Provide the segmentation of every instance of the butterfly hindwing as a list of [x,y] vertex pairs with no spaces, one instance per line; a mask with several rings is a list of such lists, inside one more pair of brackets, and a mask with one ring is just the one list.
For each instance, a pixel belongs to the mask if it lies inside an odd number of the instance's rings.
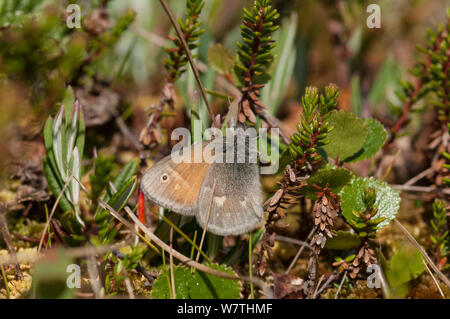
[[207,222],[207,230],[218,235],[238,235],[249,231],[255,228],[263,219],[263,210],[261,205],[262,199],[261,187],[259,179],[259,168],[257,164],[238,164],[214,163],[206,176],[199,195],[199,207],[196,216],[198,222],[203,228]]

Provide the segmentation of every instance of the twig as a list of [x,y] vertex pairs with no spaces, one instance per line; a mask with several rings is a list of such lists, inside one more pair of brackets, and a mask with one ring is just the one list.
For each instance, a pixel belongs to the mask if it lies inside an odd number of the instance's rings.
[[314,248],[308,243],[303,241],[288,237],[280,235],[276,235],[275,239],[279,241],[282,241],[290,243],[304,247],[306,247],[315,252]]
[[[155,279],[156,278],[149,273],[147,271],[138,261],[137,264],[135,268],[135,270],[142,274],[147,280],[151,285]],[[115,249],[111,252],[118,258],[123,259],[125,258],[125,254],[123,254],[120,250],[116,249]]]
[[[94,255],[107,252],[124,246],[126,245],[123,243],[112,245],[97,246],[87,247],[81,247],[65,249],[65,253],[69,256],[73,258],[79,258],[87,256]],[[25,253],[19,252],[17,257],[17,261],[21,263],[33,263],[44,256],[43,254],[35,251],[28,253],[30,252]],[[0,265],[4,266],[13,263],[14,259],[11,257],[0,258]]]
[[4,205],[0,202],[0,232],[2,235],[3,239],[5,242],[9,252],[10,253],[12,258],[11,259],[12,263],[15,265],[15,269],[17,276],[21,279],[23,279],[23,274],[20,268],[20,266],[18,262],[16,252],[13,244],[11,238],[8,227],[7,220],[5,214],[6,209]]
[[131,282],[129,278],[127,270],[125,268],[123,269],[124,273],[124,280],[127,291],[130,299],[135,299],[135,296],[132,287]]
[[314,300],[317,296],[320,296],[323,291],[337,276],[336,272],[333,272],[328,278],[326,282],[318,289],[316,293],[313,297]]
[[[277,235],[276,235],[275,239],[291,243],[298,245],[301,245],[307,247],[311,250],[312,253],[310,261],[314,263],[317,272],[318,260],[318,256],[315,249],[309,244],[305,242],[295,239],[288,237]],[[314,285],[313,285],[317,290],[318,285],[317,283],[317,279],[314,280]],[[314,298],[314,294],[309,293],[310,297]],[[314,259],[311,258],[314,257]]]
[[409,180],[405,183],[402,185],[407,186],[409,186],[414,184],[418,181],[425,177],[426,176],[430,173],[434,171],[435,170],[431,167],[423,171]]
[[390,186],[394,188],[401,191],[417,192],[428,193],[442,193],[448,195],[450,194],[450,189],[442,189],[436,188],[433,186],[423,186],[403,185],[392,185]]
[[198,85],[200,89],[202,96],[210,114],[212,121],[215,123],[216,127],[220,127],[220,126],[215,117],[210,104],[207,98],[205,89],[201,81],[199,73],[197,68],[194,62],[188,46],[185,39],[175,18],[170,8],[165,0],[159,0],[164,10],[168,16],[183,47],[192,69]]
[[380,270],[378,274],[379,274],[379,278],[381,285],[382,292],[385,299],[390,299],[392,294],[386,278],[382,267],[381,267],[379,262],[377,259],[377,264]]
[[130,131],[127,126],[118,112],[114,112],[115,121],[123,135],[131,144],[135,149],[136,151],[140,152],[144,151],[142,146],[137,139]]
[[341,289],[345,280],[347,276],[347,271],[345,271],[345,272],[339,286],[337,291],[334,297],[334,299],[337,299]]
[[278,127],[280,130],[280,136],[285,144],[287,145],[290,144],[290,140],[284,133],[281,129],[281,124],[279,120],[271,114],[265,109],[262,109],[260,113],[259,114],[264,121],[271,127]]
[[323,274],[319,279],[319,280],[314,291],[312,295],[312,299],[315,299],[318,291],[318,289],[323,280],[324,276]]
[[160,47],[168,46],[169,45],[169,41],[165,38],[159,35],[144,29],[144,28],[134,25],[133,29],[136,33],[139,36],[147,40]]
[[[292,269],[303,251],[306,245],[301,245],[301,246],[298,250],[294,258],[291,262],[289,266],[285,272],[285,274],[288,274]],[[310,232],[308,236],[307,235],[307,240],[309,240],[315,232],[316,228],[313,228]]]
[[171,250],[169,252],[170,270],[171,285],[172,293],[172,298],[175,299],[176,299],[175,280],[174,275],[173,256],[173,248],[172,244],[173,238],[173,229],[171,226],[170,231],[170,246]]
[[425,259],[441,280],[450,288],[450,282],[449,280],[438,268],[427,254],[423,248],[408,231],[397,219],[394,219],[395,222],[411,242],[420,252]]
[[401,150],[399,149],[394,156],[387,169],[385,173],[381,179],[383,181],[387,178],[392,169],[392,168],[401,152]]
[[443,299],[445,299],[445,296],[437,281],[437,280],[431,271],[423,258],[421,258],[423,263],[426,268],[428,272],[432,278],[437,288]]
[[91,254],[88,259],[87,266],[88,273],[90,280],[91,286],[93,290],[96,299],[102,298],[101,297],[101,286],[99,280],[99,276],[98,271],[94,257]]
[[[110,186],[113,193],[113,195],[117,193],[117,190],[114,184],[110,181],[109,182],[109,186]],[[137,236],[133,236],[136,238],[134,240],[135,246],[137,245],[139,241],[139,237]],[[124,205],[127,206],[129,205]]]

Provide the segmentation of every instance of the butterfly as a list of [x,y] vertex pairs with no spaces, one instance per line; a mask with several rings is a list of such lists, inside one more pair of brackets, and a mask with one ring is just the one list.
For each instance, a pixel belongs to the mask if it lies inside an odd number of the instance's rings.
[[[262,221],[264,213],[262,206],[262,194],[259,176],[259,166],[257,162],[250,161],[247,155],[244,162],[237,160],[238,149],[236,141],[231,141],[222,136],[211,141],[194,144],[183,149],[186,161],[175,161],[172,154],[167,156],[155,164],[144,174],[141,184],[141,189],[147,198],[158,205],[169,209],[181,215],[194,216],[200,226],[217,235],[239,235],[251,231]],[[230,162],[226,160],[220,161],[205,157],[200,161],[193,161],[195,151],[200,149],[203,155],[209,149],[216,150],[219,145],[225,152],[231,152],[234,160]],[[245,150],[248,155],[248,143]]]

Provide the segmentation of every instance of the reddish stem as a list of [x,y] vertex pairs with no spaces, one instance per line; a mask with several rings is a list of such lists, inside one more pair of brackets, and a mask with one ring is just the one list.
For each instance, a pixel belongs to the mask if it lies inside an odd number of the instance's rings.
[[142,191],[139,191],[138,204],[138,217],[140,222],[145,225],[145,202],[144,195]]
[[[413,105],[422,87],[423,83],[423,77],[419,77],[416,82],[416,84],[413,93],[406,99],[401,116],[397,120],[391,130],[391,136],[389,140],[385,145],[385,148],[389,146],[393,142],[401,128],[404,126]],[[426,64],[423,70],[423,74],[426,75],[431,64],[431,56],[428,54]],[[436,41],[436,44],[432,51],[434,51],[438,49],[442,40],[442,34],[440,34]]]

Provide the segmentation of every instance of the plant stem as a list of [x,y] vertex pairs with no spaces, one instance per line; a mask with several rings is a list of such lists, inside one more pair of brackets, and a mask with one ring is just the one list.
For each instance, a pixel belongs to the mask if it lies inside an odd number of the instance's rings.
[[0,265],[0,267],[4,283],[7,294],[7,299],[10,299],[10,292],[7,279],[6,274],[4,270],[3,265]]
[[186,41],[174,16],[170,8],[165,0],[160,0],[161,5],[168,16],[183,47],[187,56],[195,77],[201,93],[210,114],[212,121],[215,123],[216,127],[221,127],[218,124],[208,100],[205,89],[201,81],[199,73],[197,68],[194,62],[190,51]]

